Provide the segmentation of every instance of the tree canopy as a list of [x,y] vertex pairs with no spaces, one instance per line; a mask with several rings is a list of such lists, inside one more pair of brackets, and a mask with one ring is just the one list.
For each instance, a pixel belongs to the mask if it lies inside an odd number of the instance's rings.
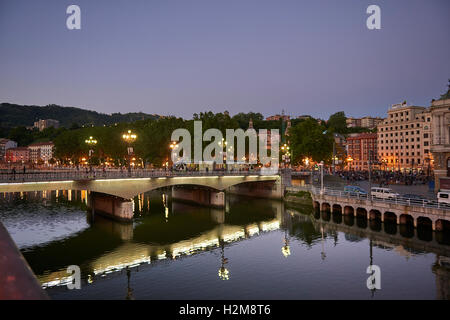
[[315,161],[330,161],[333,145],[333,138],[331,133],[323,126],[318,124],[316,120],[312,119],[307,119],[294,126],[289,130],[289,136],[293,159],[293,164],[298,164],[302,162],[305,157],[309,158]]

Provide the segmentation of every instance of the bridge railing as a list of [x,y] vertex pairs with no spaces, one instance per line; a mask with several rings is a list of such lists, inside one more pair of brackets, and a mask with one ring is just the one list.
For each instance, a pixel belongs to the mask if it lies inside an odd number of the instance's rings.
[[320,187],[316,187],[311,185],[307,185],[309,186],[293,187],[286,188],[286,190],[291,191],[309,191],[315,195],[325,195],[334,196],[345,199],[369,200],[375,202],[394,204],[411,206],[429,208],[438,208],[448,210],[450,210],[450,204],[439,202],[435,199],[432,200],[423,198],[421,199],[402,197],[381,198],[371,195],[353,192],[349,192],[341,190],[326,188],[321,189]]
[[0,172],[0,183],[42,182],[49,181],[83,180],[90,180],[94,179],[98,180],[105,179],[143,178],[164,177],[179,177],[202,176],[249,176],[254,175],[263,176],[264,174],[259,170],[240,170],[227,171],[223,170],[209,171],[187,171],[153,170],[95,170],[91,171],[79,170],[50,170],[46,171],[38,171],[18,172],[14,173],[8,172]]

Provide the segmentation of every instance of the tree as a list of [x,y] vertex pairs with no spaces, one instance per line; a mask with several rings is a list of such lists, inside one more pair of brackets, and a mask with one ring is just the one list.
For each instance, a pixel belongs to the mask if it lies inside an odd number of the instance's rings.
[[327,123],[328,129],[332,132],[344,134],[348,131],[347,130],[346,117],[344,112],[340,111],[331,115]]
[[333,145],[333,141],[332,134],[324,127],[320,125],[314,119],[306,119],[305,121],[301,122],[289,130],[292,154],[294,155],[293,163],[299,163],[306,157],[310,158],[314,161],[323,161],[327,162],[331,160],[331,157]]
[[12,140],[17,142],[19,146],[26,146],[32,142],[34,140],[32,131],[27,129],[24,127],[17,127],[12,129],[11,130],[8,137],[8,138]]

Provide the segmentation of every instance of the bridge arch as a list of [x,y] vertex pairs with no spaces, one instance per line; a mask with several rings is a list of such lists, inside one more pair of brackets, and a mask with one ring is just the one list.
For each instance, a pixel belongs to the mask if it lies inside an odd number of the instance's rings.
[[351,206],[345,206],[344,209],[344,215],[354,215],[354,208]]
[[388,211],[387,210],[384,214],[384,222],[398,223],[397,222],[397,215],[395,213]]
[[413,225],[414,227],[414,219],[411,215],[407,214],[401,214],[399,218],[399,224],[406,225]]
[[367,218],[367,212],[366,208],[360,207],[358,207],[356,211],[356,216],[361,218],[364,217],[362,218]]
[[418,239],[429,242],[430,241],[432,241],[433,237],[433,223],[431,219],[427,217],[420,216],[416,219],[417,231],[417,235]]
[[313,201],[313,208],[316,210],[320,210],[321,204],[317,201]]
[[326,212],[326,211],[330,211],[331,206],[330,205],[329,203],[325,202],[324,201],[321,205],[321,211]]
[[333,214],[337,213],[339,213],[337,214],[342,213],[342,206],[338,204],[333,204],[332,209]]
[[450,230],[450,221],[449,221],[442,219],[437,219],[435,223],[435,230],[438,231],[449,232]]
[[371,209],[369,212],[369,220],[377,220],[381,221],[382,219],[382,215],[380,211],[376,209]]

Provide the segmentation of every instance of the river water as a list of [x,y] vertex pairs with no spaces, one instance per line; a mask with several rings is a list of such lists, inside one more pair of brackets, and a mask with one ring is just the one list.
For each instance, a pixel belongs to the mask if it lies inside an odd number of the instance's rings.
[[[331,214],[314,212],[311,206],[295,206],[276,201],[227,196],[227,207],[223,210],[194,206],[171,201],[168,190],[142,194],[134,199],[135,217],[133,223],[118,223],[105,218],[87,209],[88,193],[84,191],[67,191],[56,191],[7,194],[0,195],[0,220],[8,230],[50,297],[54,299],[450,299],[450,254],[449,235],[428,230],[385,224]],[[78,265],[81,271],[81,289],[68,289],[67,266]],[[367,283],[369,265],[380,266],[380,289],[368,290]]]

